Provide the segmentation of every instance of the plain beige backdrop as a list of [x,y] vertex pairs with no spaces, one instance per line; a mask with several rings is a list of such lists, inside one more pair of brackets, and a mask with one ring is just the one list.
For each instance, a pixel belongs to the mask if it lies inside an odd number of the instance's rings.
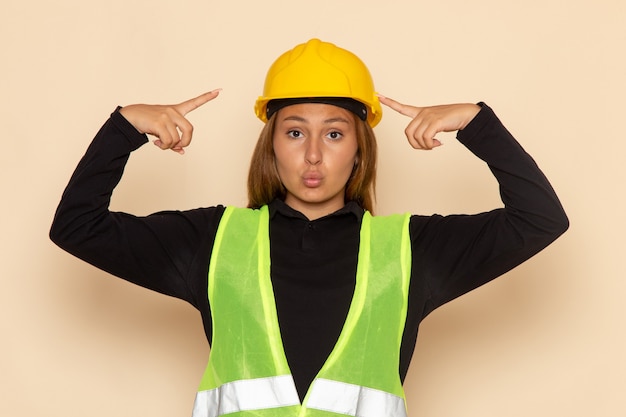
[[[186,303],[144,290],[103,273],[61,251],[47,239],[48,229],[64,186],[94,134],[116,106],[137,102],[166,103],[181,101],[213,88],[224,88],[221,97],[189,116],[196,129],[194,141],[184,158],[148,145],[133,154],[114,197],[113,209],[141,214],[169,208],[185,209],[217,203],[245,205],[245,181],[250,153],[261,125],[251,111],[269,65],[280,53],[315,36],[355,51],[369,66],[379,92],[417,106],[463,101],[486,101],[544,170],[559,194],[572,222],[568,233],[536,257],[497,280],[437,310],[423,322],[406,387],[411,416],[447,417],[452,416],[626,416],[626,296],[624,196],[626,142],[624,135],[626,80],[626,4],[623,0],[506,2],[494,0],[403,1],[335,0],[302,1],[2,0],[0,7],[0,116],[2,123],[0,237],[0,415],[8,417],[129,416],[188,416],[209,351],[197,312]],[[443,135],[444,147],[431,152],[412,151],[402,135],[408,119],[388,111],[377,129],[381,150],[377,212],[472,213],[500,206],[497,186],[485,165],[458,144],[452,135]]]

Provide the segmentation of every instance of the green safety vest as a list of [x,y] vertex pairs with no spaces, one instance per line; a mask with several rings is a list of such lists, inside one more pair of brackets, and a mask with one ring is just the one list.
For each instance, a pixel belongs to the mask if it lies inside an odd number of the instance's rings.
[[407,215],[373,216],[366,212],[362,220],[355,291],[343,329],[333,350],[311,385],[302,404],[299,399],[283,349],[270,274],[269,209],[265,206],[258,210],[227,207],[219,225],[209,267],[208,294],[213,320],[213,333],[210,357],[195,400],[193,417],[216,417],[224,415],[235,417],[321,417],[340,416],[377,417],[406,417],[405,397],[398,370],[400,346],[406,317],[411,260]]

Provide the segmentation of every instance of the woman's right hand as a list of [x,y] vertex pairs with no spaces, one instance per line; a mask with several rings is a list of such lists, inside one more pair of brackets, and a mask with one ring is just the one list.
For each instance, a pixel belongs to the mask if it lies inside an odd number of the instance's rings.
[[154,144],[163,150],[170,149],[180,154],[184,154],[184,148],[190,144],[192,138],[193,128],[192,124],[185,118],[185,115],[217,97],[222,89],[216,89],[194,98],[175,105],[158,105],[136,104],[123,107],[120,112],[140,133],[149,134],[156,137]]

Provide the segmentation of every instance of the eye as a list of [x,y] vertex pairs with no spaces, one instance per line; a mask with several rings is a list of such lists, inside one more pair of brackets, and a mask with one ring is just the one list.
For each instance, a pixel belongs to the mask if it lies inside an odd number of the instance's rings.
[[300,138],[303,136],[302,132],[301,132],[297,130],[291,130],[287,132],[287,135],[291,138],[295,139]]
[[337,131],[333,131],[329,133],[328,132],[327,136],[329,139],[334,140],[338,140],[342,138],[343,136],[343,134]]

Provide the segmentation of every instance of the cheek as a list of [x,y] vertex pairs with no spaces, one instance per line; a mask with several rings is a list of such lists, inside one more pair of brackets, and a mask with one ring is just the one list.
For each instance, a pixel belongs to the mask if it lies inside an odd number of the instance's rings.
[[281,165],[280,159],[277,157],[276,157],[274,162],[276,170],[276,172],[278,176],[282,183],[284,176],[285,178],[285,173],[286,169],[282,163]]
[[280,146],[274,146],[274,164],[277,172],[281,180],[293,169],[293,163],[294,159],[293,157],[286,147],[278,145]]
[[352,170],[358,161],[358,146],[355,141],[353,145],[346,149],[344,154],[341,158],[345,160],[345,162],[346,167]]
[[335,155],[333,166],[331,170],[334,174],[336,181],[346,184],[348,182],[354,171],[356,160],[357,158],[356,151],[349,150],[351,151],[346,150],[346,152],[344,152],[340,155]]

